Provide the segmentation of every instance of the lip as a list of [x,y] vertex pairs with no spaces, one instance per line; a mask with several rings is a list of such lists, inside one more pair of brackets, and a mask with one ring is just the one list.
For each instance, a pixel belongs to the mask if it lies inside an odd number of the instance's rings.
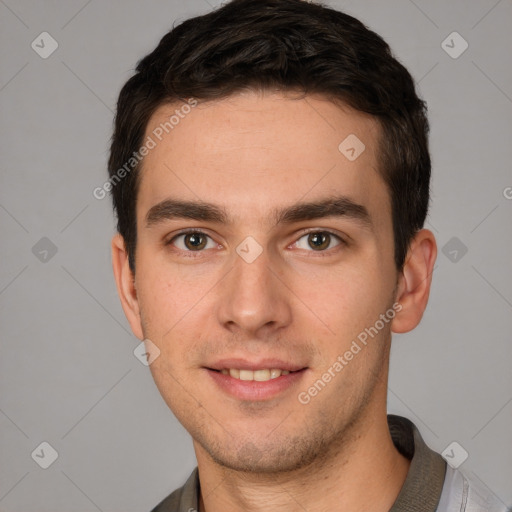
[[251,361],[241,358],[230,358],[228,359],[221,359],[205,366],[205,368],[219,371],[223,369],[235,369],[252,370],[254,371],[264,369],[276,369],[287,370],[291,372],[295,372],[306,368],[305,365],[296,364],[273,358],[260,359]]
[[[251,362],[246,360],[236,359],[224,359],[204,368],[208,375],[220,390],[230,396],[240,400],[249,401],[262,401],[274,398],[295,386],[302,380],[308,368],[303,366],[298,365],[280,360],[272,359],[267,359]],[[229,368],[244,369],[249,370],[270,369],[275,368],[292,372],[267,381],[244,381],[221,373],[220,370]]]

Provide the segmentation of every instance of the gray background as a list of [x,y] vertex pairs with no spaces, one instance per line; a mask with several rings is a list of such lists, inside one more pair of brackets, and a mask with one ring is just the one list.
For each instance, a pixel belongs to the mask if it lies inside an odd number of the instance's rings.
[[[0,101],[1,105],[0,272],[1,357],[0,362],[0,510],[12,512],[147,511],[184,480],[195,465],[191,441],[162,400],[146,367],[132,354],[139,341],[131,334],[118,300],[111,272],[109,244],[114,228],[109,199],[95,200],[91,191],[104,183],[115,98],[139,59],[151,50],[173,23],[216,7],[214,0],[166,1],[0,0]],[[460,468],[489,487],[508,506],[512,505],[512,346],[510,342],[512,325],[511,219],[512,203],[512,89],[511,50],[512,2],[508,0],[440,1],[332,1],[328,3],[358,17],[388,40],[399,59],[411,70],[430,109],[433,168],[433,202],[428,226],[436,233],[440,251],[434,274],[431,302],[422,323],[413,333],[394,337],[389,392],[389,411],[411,417],[431,447],[441,452],[455,440],[470,454]],[[59,43],[56,51],[44,60],[30,45],[45,30]],[[456,30],[470,46],[459,58],[451,57],[441,43]],[[49,457],[49,450],[32,453],[45,440],[58,452],[58,459],[46,470],[35,462]],[[457,37],[446,42],[453,54],[461,49],[463,42]]]

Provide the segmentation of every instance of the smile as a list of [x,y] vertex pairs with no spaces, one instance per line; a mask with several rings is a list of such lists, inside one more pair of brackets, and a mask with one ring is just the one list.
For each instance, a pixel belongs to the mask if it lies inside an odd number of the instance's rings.
[[309,369],[305,368],[294,370],[275,368],[242,369],[222,367],[218,369],[210,368],[205,368],[209,376],[220,391],[240,400],[259,401],[272,399],[290,390],[290,388],[298,386],[300,381],[304,378],[305,372]]
[[291,372],[287,370],[275,369],[263,369],[255,370],[239,369],[232,368],[228,369],[222,369],[221,372],[224,375],[229,375],[234,378],[245,381],[257,381],[262,382],[277,378],[283,375],[287,375]]

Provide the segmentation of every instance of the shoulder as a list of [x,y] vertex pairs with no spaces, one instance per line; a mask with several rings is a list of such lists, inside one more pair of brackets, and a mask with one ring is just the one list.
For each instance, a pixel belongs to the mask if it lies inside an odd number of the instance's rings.
[[181,498],[183,488],[178,488],[169,495],[164,499],[154,508],[153,508],[151,512],[180,512],[180,507],[179,509]]
[[193,471],[184,485],[174,491],[157,505],[151,512],[190,512],[198,510],[199,482],[197,466]]
[[494,494],[479,481],[475,478],[472,478],[466,474],[447,465],[445,480],[442,493],[439,501],[438,512],[510,512],[506,505]]

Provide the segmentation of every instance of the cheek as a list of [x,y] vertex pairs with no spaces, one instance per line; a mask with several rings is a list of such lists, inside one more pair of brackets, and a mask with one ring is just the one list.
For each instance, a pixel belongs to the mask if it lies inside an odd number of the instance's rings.
[[356,335],[367,326],[372,325],[388,307],[393,287],[390,279],[383,278],[379,273],[379,269],[374,266],[364,264],[359,266],[332,268],[326,268],[309,275],[304,272],[293,288],[312,313],[328,327],[331,334],[341,341]]
[[168,349],[165,347],[160,356],[150,366],[150,370],[157,389],[167,405],[173,412],[176,417],[186,426],[192,419],[194,409],[198,407],[198,402],[194,398],[198,393],[193,379],[191,380],[187,374],[182,369],[179,364],[174,364],[173,361],[179,360],[179,354],[169,354]]
[[160,349],[160,355],[150,366],[154,381],[165,400],[172,409],[186,406],[191,408],[195,402],[188,403],[187,397],[192,392],[197,375],[191,371],[197,369],[197,355],[205,341],[202,337],[206,326],[211,324],[211,312],[208,294],[218,281],[218,277],[194,274],[189,266],[186,272],[180,271],[180,267],[174,264],[171,270],[169,264],[158,265],[154,263],[146,266],[140,265],[138,293],[144,337],[150,339]]
[[164,257],[146,255],[141,250],[138,262],[136,284],[140,310],[148,337],[158,339],[171,336],[186,318],[201,313],[200,301],[205,297],[215,284],[218,278],[210,272],[199,272],[198,267],[194,269],[190,266],[171,265]]

